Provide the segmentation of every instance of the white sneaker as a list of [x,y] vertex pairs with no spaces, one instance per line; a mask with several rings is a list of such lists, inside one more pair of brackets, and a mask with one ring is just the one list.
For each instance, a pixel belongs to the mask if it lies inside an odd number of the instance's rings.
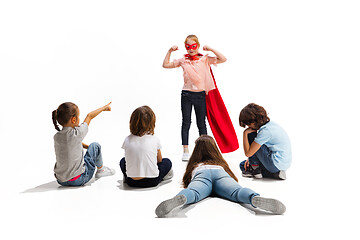
[[173,169],[169,169],[171,170],[164,176],[163,180],[168,180],[172,178],[174,174],[173,171]]
[[183,195],[178,195],[173,198],[165,201],[164,201],[158,205],[158,206],[155,211],[156,215],[161,218],[161,217],[165,217],[167,215],[176,208],[182,207],[186,202],[187,201],[185,196]]
[[98,169],[95,175],[95,178],[99,178],[107,176],[110,176],[115,174],[115,170],[105,166],[104,166],[100,169]]
[[252,198],[252,205],[261,209],[271,212],[275,214],[283,214],[286,210],[286,208],[284,204],[278,200],[275,199],[265,198],[258,196],[256,196]]
[[186,152],[184,152],[182,157],[182,161],[189,161],[190,157],[190,153]]

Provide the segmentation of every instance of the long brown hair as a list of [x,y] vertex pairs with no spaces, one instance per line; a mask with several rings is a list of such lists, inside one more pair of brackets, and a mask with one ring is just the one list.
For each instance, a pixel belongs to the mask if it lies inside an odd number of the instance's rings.
[[250,103],[242,109],[239,116],[239,123],[241,127],[245,127],[247,124],[249,127],[249,124],[254,123],[254,124],[257,130],[258,129],[265,124],[270,121],[270,119],[267,115],[266,111],[263,107],[258,105],[254,103]]
[[135,109],[131,116],[129,124],[130,126],[130,131],[133,135],[140,136],[140,137],[146,134],[154,134],[154,132],[156,117],[154,113],[150,107],[148,106],[143,106],[136,109]]
[[77,114],[78,106],[75,104],[71,102],[64,102],[66,103],[62,103],[57,109],[52,112],[52,118],[54,126],[57,131],[60,131],[60,129],[58,125],[58,123],[62,126],[68,123],[71,118],[76,116]]
[[220,152],[216,144],[214,139],[210,136],[206,135],[201,135],[195,142],[195,146],[192,154],[189,160],[185,173],[183,177],[183,184],[185,188],[190,184],[192,176],[192,172],[198,164],[203,163],[209,165],[218,165],[224,168],[224,169],[235,181],[239,181],[238,180],[235,175],[232,171]]

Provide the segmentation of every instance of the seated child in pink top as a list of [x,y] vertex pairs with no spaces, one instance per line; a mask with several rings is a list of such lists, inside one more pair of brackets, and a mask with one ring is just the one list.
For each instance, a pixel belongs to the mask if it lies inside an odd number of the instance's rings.
[[181,130],[183,150],[184,150],[182,161],[188,161],[190,157],[188,147],[189,131],[191,123],[191,117],[192,107],[194,106],[196,117],[197,126],[199,130],[199,135],[206,135],[207,131],[205,122],[206,112],[206,92],[216,88],[215,87],[210,71],[210,66],[211,64],[215,65],[227,61],[224,55],[214,49],[207,46],[202,47],[204,51],[212,51],[217,57],[211,57],[207,55],[203,55],[199,53],[200,44],[197,37],[194,35],[188,35],[185,40],[185,47],[188,53],[183,58],[171,61],[170,63],[170,56],[172,52],[178,50],[178,46],[173,46],[168,50],[163,63],[163,68],[171,68],[182,67],[183,69],[184,83],[181,95],[182,125],[182,132]]

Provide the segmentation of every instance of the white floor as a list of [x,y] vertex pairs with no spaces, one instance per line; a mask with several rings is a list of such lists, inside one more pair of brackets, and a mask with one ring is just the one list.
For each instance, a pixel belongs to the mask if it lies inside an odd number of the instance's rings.
[[[117,239],[121,238],[144,239],[224,239],[228,238],[295,239],[356,238],[359,196],[357,172],[360,166],[358,150],[360,130],[357,126],[360,118],[358,86],[360,61],[359,4],[355,1],[277,1],[104,1],[100,2],[78,1],[67,2],[47,1],[1,1],[0,7],[0,158],[2,169],[0,176],[0,193],[1,239]],[[161,66],[167,50],[173,45],[178,45],[180,50],[172,54],[172,59],[179,58],[184,54],[183,43],[185,36],[193,33],[198,35],[202,46],[209,45],[223,53],[228,61],[213,68],[217,83],[235,127],[241,146],[243,129],[237,124],[240,109],[250,102],[255,102],[265,107],[271,119],[283,126],[290,136],[293,149],[293,162],[286,181],[242,179],[238,165],[245,157],[241,149],[224,156],[237,176],[241,185],[259,192],[262,196],[276,198],[284,202],[288,209],[283,216],[268,215],[247,206],[216,198],[210,198],[181,210],[175,218],[157,219],[154,210],[160,202],[173,196],[181,190],[181,180],[186,164],[181,161],[180,127],[181,123],[180,92],[183,82],[181,69],[164,70]],[[53,174],[55,159],[52,138],[56,131],[52,125],[51,112],[64,101],[76,102],[81,111],[81,120],[90,111],[112,101],[112,111],[100,114],[91,124],[85,143],[96,141],[101,144],[105,164],[118,170],[114,176],[101,179],[81,188],[62,188],[56,183]],[[129,133],[128,124],[131,112],[137,107],[145,104],[151,106],[157,117],[155,133],[161,140],[163,156],[172,159],[175,176],[171,181],[154,189],[132,189],[123,184],[118,162],[123,157],[122,142]],[[197,132],[195,122],[191,127],[190,142],[196,140]],[[201,20],[193,20],[194,13],[199,13]]]

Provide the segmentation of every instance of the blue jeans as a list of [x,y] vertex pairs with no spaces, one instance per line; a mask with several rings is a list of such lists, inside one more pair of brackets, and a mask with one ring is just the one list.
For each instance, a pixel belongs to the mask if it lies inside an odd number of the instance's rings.
[[206,96],[205,91],[199,92],[194,92],[183,90],[181,93],[181,99],[182,121],[182,126],[181,131],[182,141],[182,145],[188,145],[189,133],[190,126],[191,124],[191,120],[192,106],[194,106],[196,117],[197,126],[199,131],[199,135],[203,135],[207,134],[207,130],[205,121],[207,112],[206,107]]
[[125,158],[126,157],[122,158],[119,164],[122,171],[127,184],[130,186],[135,187],[145,188],[150,187],[154,187],[158,185],[168,173],[171,170],[172,166],[172,162],[167,158],[163,158],[161,163],[157,163],[157,164],[159,171],[159,176],[154,178],[145,178],[137,180],[133,180],[132,178],[127,176],[126,171],[126,163]]
[[[260,147],[260,148],[253,156],[249,157],[249,164],[252,165],[260,165],[261,170],[263,175],[267,176],[268,174],[275,173],[279,172],[280,170],[275,166],[271,156],[273,154],[272,153],[268,147],[264,144]],[[255,138],[257,134],[256,132],[253,132],[248,134],[248,140],[250,145],[251,145]],[[244,165],[246,161],[244,161],[240,163],[240,167],[241,171],[245,171]]]
[[191,182],[186,189],[179,192],[178,195],[183,195],[187,198],[186,204],[196,203],[209,196],[213,194],[217,196],[234,202],[250,204],[253,197],[259,195],[251,189],[241,187],[227,172],[222,169],[205,169],[197,172]]
[[96,167],[102,167],[103,163],[100,144],[96,143],[91,143],[88,148],[84,157],[84,160],[85,170],[78,179],[77,179],[73,181],[62,182],[58,181],[59,184],[63,186],[82,186],[86,184],[87,182],[91,180],[95,171]]

